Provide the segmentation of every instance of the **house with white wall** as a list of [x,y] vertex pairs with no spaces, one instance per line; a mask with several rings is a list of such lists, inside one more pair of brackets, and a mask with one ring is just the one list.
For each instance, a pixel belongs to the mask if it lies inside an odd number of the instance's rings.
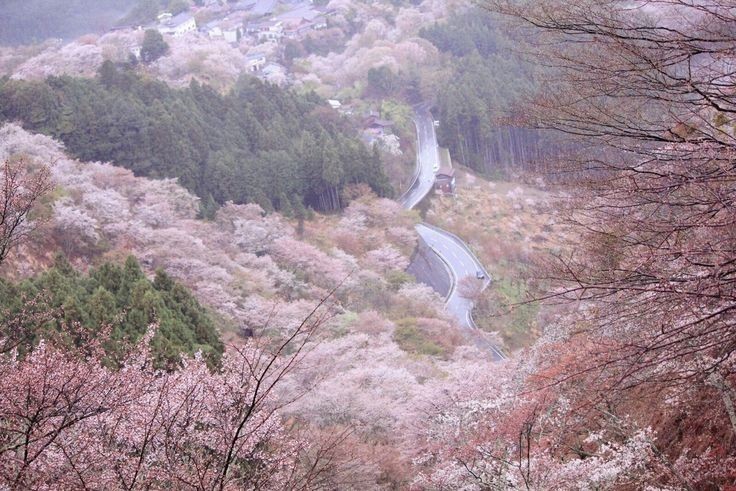
[[189,12],[184,12],[172,17],[171,14],[166,15],[164,14],[158,17],[160,22],[157,28],[161,34],[169,34],[175,36],[180,36],[189,32],[193,32],[197,30],[196,20],[194,18]]

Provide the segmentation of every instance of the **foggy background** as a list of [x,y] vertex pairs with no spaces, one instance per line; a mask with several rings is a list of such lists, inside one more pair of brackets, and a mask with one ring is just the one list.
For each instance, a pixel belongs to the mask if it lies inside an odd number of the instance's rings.
[[131,8],[137,2],[133,0],[0,0],[0,44],[9,45],[24,44],[43,41],[49,38],[60,38],[67,40],[88,33],[102,33],[114,26]]

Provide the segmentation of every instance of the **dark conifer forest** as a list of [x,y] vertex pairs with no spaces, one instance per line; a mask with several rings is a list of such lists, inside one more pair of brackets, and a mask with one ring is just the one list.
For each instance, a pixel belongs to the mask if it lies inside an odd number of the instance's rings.
[[369,150],[354,135],[354,130],[315,95],[298,95],[244,76],[232,91],[224,95],[196,82],[182,90],[173,89],[161,82],[145,79],[129,70],[107,62],[100,67],[98,78],[51,77],[41,82],[0,80],[0,118],[21,122],[25,128],[61,139],[71,153],[82,160],[109,161],[132,170],[138,175],[156,178],[178,178],[181,184],[202,198],[204,214],[210,216],[218,204],[256,202],[266,210],[292,210],[298,217],[308,206],[323,211],[337,210],[346,204],[342,191],[347,185],[364,183],[381,196],[392,195],[392,190],[383,171],[379,155]]
[[534,92],[537,84],[533,68],[521,55],[521,47],[517,40],[512,40],[490,13],[480,8],[473,8],[465,12],[454,15],[445,22],[433,24],[422,29],[420,35],[431,42],[444,54],[450,68],[452,84],[438,94],[434,114],[442,122],[437,131],[440,144],[449,148],[455,160],[487,175],[503,175],[507,171],[529,166],[537,160],[542,144],[539,132],[513,126],[513,108],[526,96]]
[[[158,271],[153,282],[145,276],[136,259],[131,256],[123,264],[105,263],[85,274],[74,269],[64,257],[60,255],[52,268],[39,275],[17,283],[0,278],[0,309],[5,320],[16,317],[20,319],[22,310],[30,308],[28,301],[32,299],[33,310],[55,312],[54,316],[33,325],[26,324],[18,325],[14,333],[2,332],[1,335],[26,340],[20,344],[26,349],[43,338],[59,336],[66,329],[64,343],[80,344],[86,339],[100,335],[103,330],[109,329],[109,342],[105,345],[109,363],[114,363],[124,351],[138,341],[152,324],[159,326],[152,341],[152,351],[159,365],[171,367],[177,365],[182,353],[191,355],[198,351],[213,363],[219,358],[224,348],[212,318],[186,288],[162,271]],[[68,330],[77,331],[77,335],[71,337]]]

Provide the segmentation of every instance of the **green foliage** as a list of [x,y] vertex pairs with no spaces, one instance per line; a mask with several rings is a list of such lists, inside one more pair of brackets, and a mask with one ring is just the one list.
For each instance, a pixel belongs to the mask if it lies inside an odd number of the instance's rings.
[[145,63],[150,63],[165,55],[169,50],[169,46],[165,41],[161,33],[154,29],[147,29],[144,34],[144,38],[141,47],[141,60]]
[[438,23],[420,30],[420,36],[430,41],[441,51],[450,53],[456,57],[462,57],[470,55],[477,51],[482,57],[487,58],[498,52],[500,47],[507,49],[507,42],[497,30],[495,20],[487,13],[480,9],[472,9],[465,13],[453,16],[445,23]]
[[528,302],[529,298],[534,295],[535,289],[528,281],[522,278],[528,274],[523,267],[502,262],[496,267],[505,273],[493,275],[494,279],[492,285],[476,303],[474,311],[474,318],[481,329],[499,332],[503,337],[505,344],[513,349],[525,346],[538,335],[537,316],[539,312],[539,304],[535,302]]
[[401,80],[399,76],[393,73],[393,71],[388,67],[384,65],[376,68],[369,69],[367,76],[367,85],[366,90],[369,95],[379,98],[391,95],[401,87]]
[[408,104],[397,101],[393,99],[386,99],[381,102],[380,110],[380,114],[382,118],[392,121],[401,138],[408,138],[414,134],[413,109]]
[[324,210],[335,210],[346,204],[340,195],[346,185],[366,183],[381,197],[392,193],[380,161],[353,134],[353,130],[335,116],[315,94],[298,95],[244,76],[229,94],[221,95],[209,87],[193,82],[188,89],[175,90],[162,83],[141,78],[132,71],[107,63],[101,67],[98,79],[52,77],[44,81],[0,80],[0,118],[21,121],[25,128],[62,139],[69,151],[82,160],[109,161],[132,170],[138,175],[156,178],[178,178],[180,183],[205,200],[201,216],[212,216],[212,202],[259,203],[265,210],[314,208]]
[[415,319],[414,318],[403,319],[397,322],[397,326],[394,331],[393,338],[400,348],[406,352],[431,356],[441,356],[445,354],[444,348],[427,337],[418,327]]
[[722,112],[719,112],[715,115],[714,120],[714,124],[716,127],[720,127],[724,126],[728,123],[730,122],[730,121],[726,115]]
[[415,281],[414,277],[408,273],[404,271],[397,270],[389,271],[386,278],[390,286],[393,291],[397,291],[404,285]]
[[[106,326],[111,328],[111,341],[106,347],[110,361],[114,362],[125,347],[138,341],[152,323],[158,323],[158,330],[152,342],[155,356],[161,366],[172,367],[177,364],[181,353],[192,354],[199,351],[214,364],[224,351],[212,318],[187,289],[161,271],[157,272],[154,281],[147,279],[135,258],[130,256],[123,265],[106,263],[84,275],[79,273],[62,257],[57,258],[56,264],[45,273],[16,284],[0,279],[0,315],[18,313],[23,307],[24,299],[36,298],[40,295],[46,296],[50,307],[59,311],[67,323],[77,323],[94,335]],[[32,342],[57,330],[56,319],[30,333]]]
[[507,135],[498,129],[511,114],[515,104],[535,88],[533,69],[514,53],[515,41],[508,39],[501,31],[492,15],[479,8],[472,8],[468,12],[451,17],[446,23],[434,25],[421,30],[420,35],[430,41],[441,51],[447,53],[448,62],[451,67],[451,83],[438,95],[435,114],[441,122],[438,131],[438,139],[440,144],[449,148],[454,158],[466,165],[483,172],[488,172],[485,162],[507,160],[503,153],[512,143]]

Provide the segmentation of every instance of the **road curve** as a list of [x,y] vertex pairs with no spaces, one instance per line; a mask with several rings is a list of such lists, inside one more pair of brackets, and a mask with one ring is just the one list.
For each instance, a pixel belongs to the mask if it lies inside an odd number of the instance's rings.
[[415,106],[415,114],[414,121],[418,137],[417,150],[417,165],[418,171],[414,180],[406,193],[398,199],[405,209],[413,209],[429,192],[433,188],[435,172],[439,165],[439,154],[433,118],[426,105]]
[[[464,278],[470,277],[472,281],[482,282],[481,289],[485,289],[490,283],[490,276],[478,259],[460,238],[437,227],[422,223],[416,226],[416,231],[433,252],[445,263],[451,275],[451,289],[445,304],[446,310],[452,314],[463,328],[475,331],[477,327],[472,318],[473,302],[462,296],[458,286]],[[417,130],[417,163],[418,171],[415,179],[407,191],[399,200],[405,209],[413,209],[432,189],[436,170],[439,164],[439,153],[432,115],[426,105],[415,106],[415,123]],[[496,362],[506,358],[499,348],[481,337],[476,337],[476,344],[489,350]],[[482,273],[483,278],[477,278],[478,272]]]

